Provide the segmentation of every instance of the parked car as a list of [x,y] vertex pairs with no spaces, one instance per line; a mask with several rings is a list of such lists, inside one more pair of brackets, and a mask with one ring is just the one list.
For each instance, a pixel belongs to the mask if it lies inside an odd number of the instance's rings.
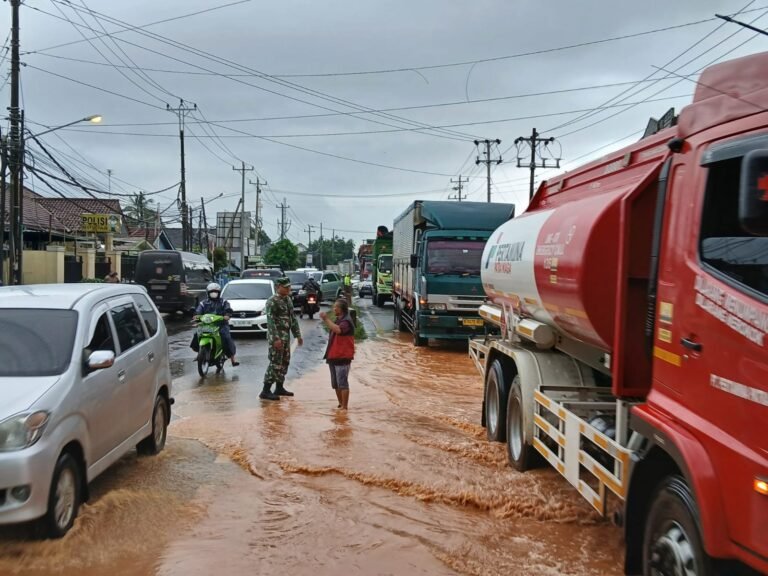
[[255,278],[253,279],[244,279],[232,280],[224,287],[221,297],[229,302],[233,310],[233,315],[229,322],[231,334],[244,333],[261,333],[266,334],[267,328],[267,320],[264,310],[267,301],[275,292],[274,281],[268,278]]
[[167,334],[162,320],[143,287],[133,284],[62,284],[0,287],[0,524],[12,524],[36,520],[43,535],[62,538],[71,528],[82,503],[88,499],[88,483],[134,447],[143,454],[156,454],[164,448],[172,400]]
[[206,257],[198,254],[171,250],[152,250],[140,252],[136,263],[135,282],[145,287],[152,300],[161,312],[181,312],[192,313],[200,300],[206,299],[206,286],[214,280],[213,266]]
[[247,269],[242,272],[240,279],[266,278],[270,278],[274,279],[279,278],[285,276],[282,270],[276,268],[274,269]]
[[358,295],[362,298],[368,296],[372,297],[373,295],[372,282],[369,280],[364,280],[359,283]]

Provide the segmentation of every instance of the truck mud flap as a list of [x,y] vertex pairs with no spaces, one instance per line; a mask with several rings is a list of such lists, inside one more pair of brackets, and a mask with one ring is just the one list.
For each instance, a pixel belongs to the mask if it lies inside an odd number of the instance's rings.
[[[628,490],[630,474],[631,451],[597,430],[564,406],[570,403],[567,399],[559,403],[541,391],[537,390],[534,396],[534,447],[546,460],[578,490],[601,516],[605,517],[608,491],[616,495],[621,501],[625,500]],[[582,388],[580,392],[600,391],[598,389]],[[605,408],[616,408],[614,403],[605,403]],[[597,407],[595,402],[588,402],[593,409]],[[575,401],[571,404],[583,404]]]

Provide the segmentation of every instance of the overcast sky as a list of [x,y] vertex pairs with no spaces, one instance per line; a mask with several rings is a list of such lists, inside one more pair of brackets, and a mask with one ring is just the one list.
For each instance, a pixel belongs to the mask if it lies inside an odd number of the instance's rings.
[[[490,156],[504,160],[492,169],[493,201],[516,203],[521,214],[528,199],[528,169],[517,168],[516,137],[530,135],[532,128],[557,141],[543,153],[550,159],[561,156],[563,168],[572,168],[638,139],[651,115],[657,117],[674,105],[677,111],[689,101],[695,84],[679,77],[651,82],[666,75],[659,67],[689,76],[710,63],[768,49],[768,38],[714,18],[715,13],[732,14],[747,10],[737,18],[763,28],[768,26],[768,5],[758,0],[647,0],[643,2],[574,0],[391,0],[386,2],[327,0],[244,0],[25,0],[21,13],[22,99],[29,129],[34,133],[96,113],[105,117],[100,126],[82,124],[44,135],[43,141],[66,167],[96,188],[108,189],[107,169],[112,170],[113,193],[172,189],[153,197],[173,221],[179,172],[178,119],[165,106],[198,105],[186,118],[187,195],[195,208],[203,197],[211,225],[217,211],[234,210],[240,189],[240,161],[256,169],[245,177],[265,180],[262,215],[265,230],[273,239],[277,236],[278,202],[287,198],[290,240],[307,242],[307,225],[343,231],[337,234],[358,241],[374,235],[377,224],[389,225],[415,199],[448,199],[458,175],[470,179],[463,189],[469,200],[486,200],[485,165],[476,166],[475,138],[501,140]],[[246,184],[246,209],[255,209],[255,186]],[[54,195],[35,178],[26,183],[43,195]],[[11,95],[7,81],[0,96],[8,102]],[[556,171],[537,171],[537,178],[556,175]],[[75,189],[60,187],[66,195],[79,195]],[[10,28],[10,5],[3,5]],[[3,71],[10,69],[4,48]]]

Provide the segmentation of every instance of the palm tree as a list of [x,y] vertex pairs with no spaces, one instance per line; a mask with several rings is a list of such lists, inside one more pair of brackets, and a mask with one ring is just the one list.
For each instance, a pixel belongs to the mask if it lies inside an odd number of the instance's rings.
[[126,207],[123,213],[133,226],[140,228],[149,228],[154,226],[158,217],[157,210],[153,207],[154,201],[150,199],[146,199],[143,193],[133,193],[130,198]]

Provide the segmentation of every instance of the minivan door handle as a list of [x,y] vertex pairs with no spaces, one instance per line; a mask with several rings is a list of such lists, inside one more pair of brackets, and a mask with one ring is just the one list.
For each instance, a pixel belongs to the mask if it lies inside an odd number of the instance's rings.
[[126,377],[126,371],[124,370],[120,370],[118,373],[118,379],[121,383],[125,381]]
[[691,350],[696,352],[700,352],[703,348],[702,344],[686,338],[681,338],[681,344],[685,347]]
[[149,352],[147,356],[148,360],[150,363],[154,361],[155,356],[154,352]]

